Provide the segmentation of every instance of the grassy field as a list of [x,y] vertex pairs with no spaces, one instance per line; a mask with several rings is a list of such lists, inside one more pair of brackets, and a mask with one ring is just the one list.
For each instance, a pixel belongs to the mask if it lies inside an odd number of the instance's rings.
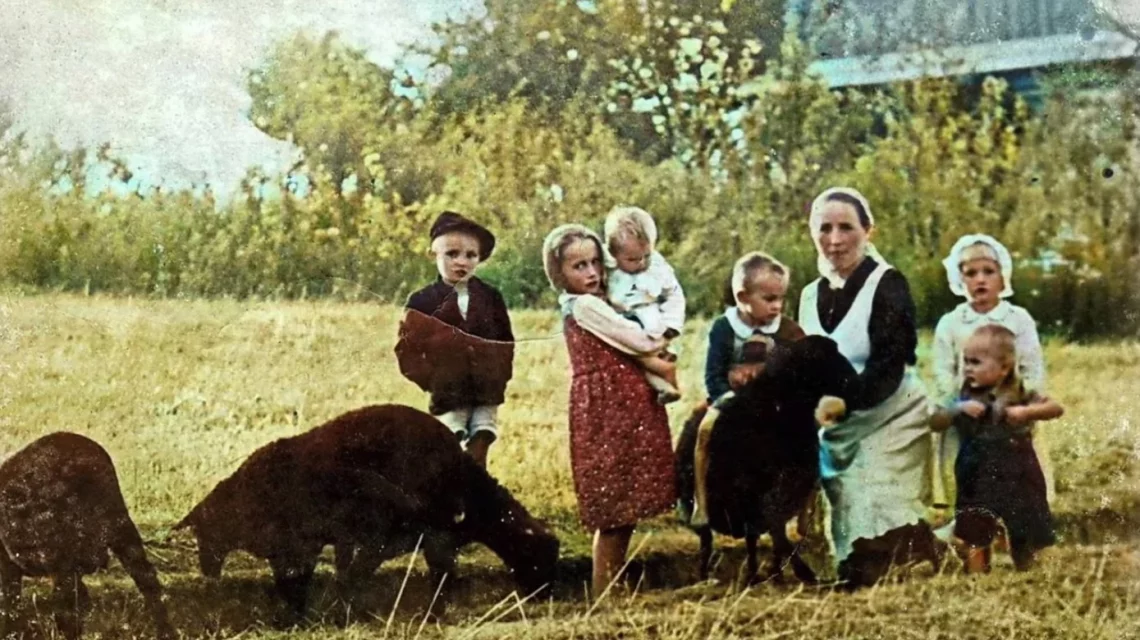
[[[682,638],[723,637],[978,638],[1140,638],[1140,402],[1134,396],[1140,371],[1140,343],[1085,346],[1051,343],[1045,348],[1052,393],[1069,410],[1064,418],[1048,425],[1058,485],[1056,508],[1062,542],[1035,572],[1016,574],[1005,558],[988,576],[965,578],[949,567],[936,577],[924,572],[856,594],[764,585],[741,592],[730,581],[742,556],[740,547],[724,540],[719,583],[695,584],[696,538],[665,515],[645,525],[633,539],[645,568],[640,585],[593,605],[585,601],[581,584],[588,572],[588,538],[577,522],[569,468],[566,423],[567,359],[555,312],[533,311],[513,313],[517,337],[516,375],[500,414],[503,437],[491,450],[490,468],[533,512],[551,522],[563,540],[565,576],[553,599],[519,604],[495,557],[476,547],[466,554],[455,604],[444,618],[423,623],[422,607],[433,595],[421,562],[416,562],[399,599],[409,558],[389,564],[378,574],[364,611],[346,613],[333,598],[328,565],[322,565],[309,626],[286,632],[269,627],[268,567],[248,557],[232,557],[221,583],[209,583],[196,574],[192,541],[168,528],[252,451],[272,439],[301,432],[352,408],[393,401],[424,408],[427,398],[399,375],[392,352],[399,309],[376,305],[307,302],[147,301],[55,295],[27,297],[0,296],[0,447],[9,452],[52,430],[70,430],[89,435],[109,449],[129,506],[167,587],[175,626],[191,637],[302,636],[307,638],[404,637]],[[138,595],[117,567],[90,582],[95,603],[87,633],[111,638],[151,634]],[[675,430],[703,390],[700,373],[706,322],[694,321],[682,343],[682,384],[690,396],[670,409]],[[46,595],[46,585],[29,583],[31,593]]]

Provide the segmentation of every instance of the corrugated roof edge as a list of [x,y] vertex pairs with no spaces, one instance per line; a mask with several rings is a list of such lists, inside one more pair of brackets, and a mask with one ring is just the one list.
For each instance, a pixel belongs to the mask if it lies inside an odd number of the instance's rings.
[[831,88],[880,84],[922,78],[991,73],[1042,67],[1055,64],[1096,61],[1140,57],[1140,41],[1118,32],[1099,30],[1087,39],[1078,34],[1066,34],[925,50],[911,52],[817,60],[809,65],[808,72],[822,76]]

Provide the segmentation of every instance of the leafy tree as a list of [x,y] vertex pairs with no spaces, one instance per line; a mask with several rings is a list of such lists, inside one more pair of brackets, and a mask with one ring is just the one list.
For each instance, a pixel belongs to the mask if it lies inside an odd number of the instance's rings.
[[255,125],[270,136],[297,144],[305,158],[294,170],[304,173],[311,182],[340,196],[353,194],[358,199],[371,190],[370,175],[364,164],[365,151],[377,133],[409,119],[415,106],[413,101],[394,93],[395,75],[389,70],[383,69],[368,60],[363,51],[344,45],[333,32],[317,41],[300,34],[280,43],[261,66],[249,72],[247,84],[252,100],[250,118]]
[[[437,64],[450,70],[447,78],[433,93],[433,103],[440,114],[463,112],[515,96],[525,98],[532,106],[546,108],[554,118],[573,100],[580,99],[598,105],[606,114],[607,122],[642,155],[653,162],[686,151],[697,136],[684,132],[701,117],[716,118],[722,109],[714,104],[696,106],[693,110],[702,116],[661,121],[640,100],[662,99],[658,87],[671,87],[678,76],[688,73],[701,77],[703,60],[679,57],[678,50],[688,51],[693,30],[714,38],[710,60],[721,60],[714,101],[735,101],[726,88],[735,80],[763,70],[765,58],[776,51],[782,29],[782,1],[733,2],[725,0],[681,0],[674,2],[639,0],[540,0],[523,4],[509,0],[487,0],[485,17],[441,24],[435,28],[443,43],[429,52]],[[679,108],[682,103],[669,96],[669,102]],[[742,54],[749,62],[739,65]]]

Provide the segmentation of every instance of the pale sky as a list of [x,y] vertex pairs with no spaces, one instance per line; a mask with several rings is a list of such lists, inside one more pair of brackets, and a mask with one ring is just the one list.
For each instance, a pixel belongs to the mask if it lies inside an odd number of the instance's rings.
[[[35,135],[53,134],[63,146],[110,144],[143,176],[162,176],[169,184],[207,179],[223,192],[234,186],[248,166],[262,165],[271,172],[288,164],[295,151],[290,145],[263,135],[245,118],[250,102],[244,86],[245,70],[258,64],[273,43],[303,28],[318,36],[331,28],[339,31],[346,42],[365,49],[377,64],[391,65],[401,44],[427,35],[431,20],[483,13],[482,0],[81,0],[0,0],[0,99],[13,110],[18,126]],[[1094,0],[1097,4],[1140,30],[1140,0]]]
[[295,151],[287,144],[262,135],[245,117],[251,101],[245,90],[245,70],[259,64],[272,44],[302,28],[316,35],[336,29],[347,44],[365,49],[375,63],[391,66],[401,44],[427,36],[432,20],[482,13],[482,0],[94,0],[0,0],[0,102],[8,103],[18,126],[34,135],[52,134],[63,146],[110,144],[143,175],[165,176],[169,182],[206,179],[231,188],[249,166],[262,165],[272,171],[287,164]]

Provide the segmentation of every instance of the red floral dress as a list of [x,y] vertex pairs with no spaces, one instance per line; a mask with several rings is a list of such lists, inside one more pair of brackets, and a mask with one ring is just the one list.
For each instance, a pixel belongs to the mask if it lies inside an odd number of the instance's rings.
[[675,503],[674,459],[666,409],[659,404],[641,369],[631,358],[603,342],[569,317],[563,322],[572,371],[569,418],[572,473],[582,522],[589,531],[634,525],[641,519],[669,511]]

